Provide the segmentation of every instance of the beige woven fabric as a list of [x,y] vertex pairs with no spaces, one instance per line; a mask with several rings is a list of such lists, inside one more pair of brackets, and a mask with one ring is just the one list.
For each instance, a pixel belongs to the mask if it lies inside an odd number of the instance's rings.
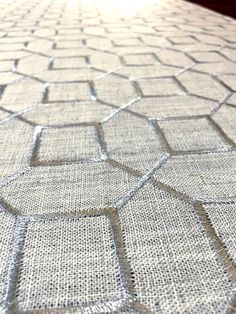
[[0,7],[0,314],[34,313],[38,314],[53,313],[192,314],[236,314],[236,33],[236,22],[232,19],[181,0],[31,0],[2,0]]

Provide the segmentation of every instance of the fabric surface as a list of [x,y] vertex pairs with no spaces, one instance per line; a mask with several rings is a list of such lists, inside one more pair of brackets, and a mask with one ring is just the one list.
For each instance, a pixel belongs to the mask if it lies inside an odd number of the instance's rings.
[[164,313],[236,314],[236,88],[236,21],[198,6],[179,0],[31,0],[2,0],[0,7],[0,313],[114,313],[133,314]]

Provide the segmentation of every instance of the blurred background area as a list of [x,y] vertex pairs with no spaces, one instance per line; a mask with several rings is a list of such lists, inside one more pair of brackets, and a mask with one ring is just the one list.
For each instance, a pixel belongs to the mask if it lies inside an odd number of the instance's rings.
[[196,3],[203,6],[211,9],[215,11],[232,17],[236,18],[236,0],[188,0],[189,2]]

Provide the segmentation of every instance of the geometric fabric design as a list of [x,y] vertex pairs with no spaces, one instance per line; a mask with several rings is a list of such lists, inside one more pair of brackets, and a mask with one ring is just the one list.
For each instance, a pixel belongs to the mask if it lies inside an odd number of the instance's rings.
[[236,312],[236,188],[236,39],[236,23],[233,19],[181,0],[99,1],[48,0],[40,1],[0,1],[0,314],[31,313],[111,313],[134,314],[155,313],[170,314],[175,313],[230,314]]
[[[134,273],[134,281],[138,300],[146,305],[154,313],[164,312],[171,313],[174,305],[177,312],[182,313],[186,312],[221,313],[228,302],[228,294],[234,286],[223,270],[223,266],[219,261],[215,253],[210,240],[205,238],[203,230],[198,218],[191,205],[185,203],[166,193],[147,185],[137,193],[135,197],[122,209],[120,216],[126,241],[127,255]],[[217,278],[222,283],[212,282],[212,278]],[[183,297],[187,294],[188,298]]]
[[[19,309],[26,311],[44,308],[58,308],[63,307],[88,305],[98,302],[102,304],[105,300],[110,299],[118,301],[122,300],[121,278],[118,270],[119,264],[114,252],[115,248],[113,242],[109,219],[104,216],[99,217],[94,217],[44,222],[40,221],[31,222],[27,225],[17,286]],[[58,259],[63,262],[58,264]],[[97,230],[97,224],[101,227]],[[33,257],[37,255],[37,260]]]

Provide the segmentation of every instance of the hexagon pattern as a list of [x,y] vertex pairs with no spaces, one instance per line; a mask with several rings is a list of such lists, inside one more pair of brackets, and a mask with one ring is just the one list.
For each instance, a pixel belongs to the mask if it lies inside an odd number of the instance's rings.
[[[183,313],[205,313],[222,312],[227,303],[227,295],[234,286],[225,273],[221,264],[217,259],[209,239],[205,238],[203,229],[193,208],[188,204],[148,184],[139,191],[129,203],[121,210],[120,217],[126,241],[127,255],[134,273],[135,286],[138,300],[147,306],[154,313],[171,312],[174,306],[176,312]],[[185,294],[188,294],[189,303],[184,301]],[[175,241],[169,238],[170,229]],[[175,294],[170,293],[176,284]],[[208,302],[202,302],[208,295]],[[212,278],[218,278],[215,282]],[[143,277],[146,281],[144,286]]]
[[[44,308],[53,307],[58,308],[62,307],[75,306],[83,303],[88,311],[93,303],[102,303],[109,299],[120,301],[119,300],[125,299],[125,294],[122,290],[118,261],[115,254],[114,240],[112,236],[109,219],[104,216],[99,217],[94,217],[65,219],[57,221],[36,221],[28,224],[25,236],[25,240],[19,273],[19,281],[17,287],[18,295],[19,309],[26,311],[33,308]],[[36,260],[32,257],[36,254],[40,257]],[[42,241],[40,247],[38,247],[38,240]],[[61,258],[63,262],[60,264],[57,263]],[[53,273],[53,276],[48,276],[48,272]],[[35,285],[31,286],[32,277]],[[44,257],[47,250],[48,258]],[[100,227],[98,231],[97,227],[98,223]],[[30,303],[27,300],[29,295]]]
[[70,0],[40,1],[0,1],[0,259],[0,313],[119,313],[140,314],[157,313],[170,314],[174,313],[231,314],[236,310],[236,236],[235,227],[236,191],[236,22],[232,19],[181,0],[143,0],[139,1],[91,0],[74,1]]

